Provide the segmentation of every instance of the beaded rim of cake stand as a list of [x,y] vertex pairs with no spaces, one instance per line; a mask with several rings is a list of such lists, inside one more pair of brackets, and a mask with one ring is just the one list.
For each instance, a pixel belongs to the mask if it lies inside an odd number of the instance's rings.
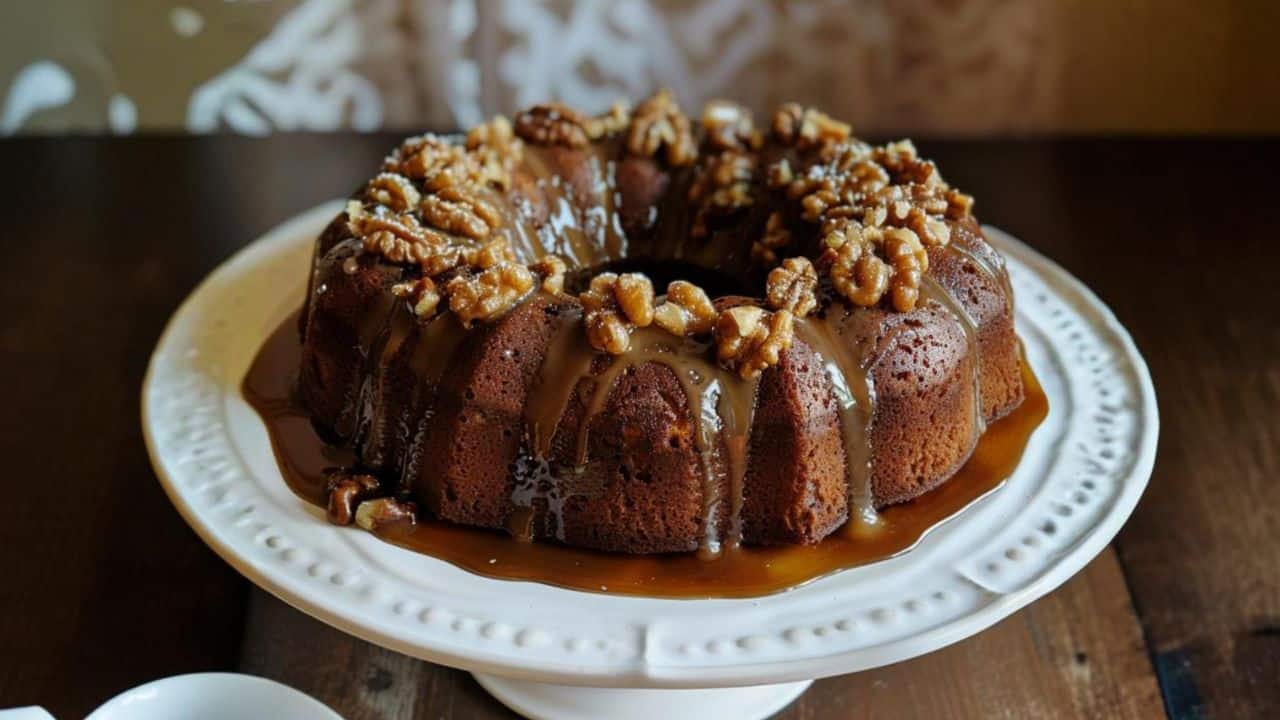
[[[997,229],[986,231],[1008,261],[1016,294],[1018,329],[1051,401],[1051,412],[1007,486],[932,533],[908,554],[822,578],[786,593],[741,600],[666,600],[586,593],[543,585],[489,579],[324,522],[289,493],[276,470],[264,429],[239,396],[240,381],[262,339],[297,305],[313,238],[338,208],[332,203],[300,216],[267,234],[216,270],[176,312],[155,350],[143,387],[143,428],[154,465],[175,506],[208,544],[256,584],[344,631],[413,656],[473,670],[551,682],[640,687],[698,687],[777,682],[849,672],[907,659],[962,639],[998,621],[1065,581],[1103,548],[1133,509],[1151,472],[1158,424],[1154,393],[1144,362],[1110,311],[1063,270]],[[1012,517],[998,515],[1009,502],[1020,508]]]

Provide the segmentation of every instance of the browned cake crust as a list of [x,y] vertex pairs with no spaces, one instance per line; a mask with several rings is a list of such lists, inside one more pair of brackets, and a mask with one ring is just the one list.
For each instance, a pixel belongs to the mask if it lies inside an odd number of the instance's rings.
[[[444,520],[592,548],[631,553],[691,551],[724,541],[751,544],[813,543],[876,507],[908,501],[946,481],[968,458],[986,424],[1015,409],[1022,399],[1019,353],[1004,262],[968,213],[945,219],[950,242],[930,246],[918,301],[903,309],[885,299],[865,308],[842,300],[823,279],[818,307],[795,318],[794,338],[756,374],[713,362],[721,337],[669,339],[654,327],[632,329],[630,347],[618,353],[599,352],[588,344],[583,301],[567,291],[527,290],[504,311],[464,328],[463,315],[447,310],[418,314],[408,290],[426,271],[370,249],[345,212],[319,238],[300,332],[304,341],[297,396],[327,438],[355,447],[363,467],[410,494],[425,511]],[[767,189],[765,160],[802,157],[771,140],[752,154],[754,202],[695,240],[689,236],[697,212],[690,197],[706,160],[680,165],[630,151],[621,139],[608,135],[584,147],[527,144],[501,188],[489,190],[523,229],[512,235],[511,253],[529,263],[552,248],[572,257],[566,282],[582,290],[598,268],[641,258],[656,273],[666,262],[716,273],[729,287],[758,290],[756,297],[720,297],[715,311],[766,305],[759,243],[772,216],[793,201],[784,191]],[[791,247],[822,252],[816,229]]]

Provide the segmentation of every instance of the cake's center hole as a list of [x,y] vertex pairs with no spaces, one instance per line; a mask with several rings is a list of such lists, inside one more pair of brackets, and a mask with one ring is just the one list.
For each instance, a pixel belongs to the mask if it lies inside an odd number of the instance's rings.
[[568,277],[566,284],[568,291],[576,294],[585,290],[594,276],[604,272],[623,273],[636,272],[645,274],[652,281],[656,294],[664,294],[669,283],[676,280],[684,280],[700,287],[712,298],[727,295],[752,295],[751,290],[739,279],[728,274],[692,263],[676,260],[660,260],[649,258],[630,258],[604,263],[579,270]]

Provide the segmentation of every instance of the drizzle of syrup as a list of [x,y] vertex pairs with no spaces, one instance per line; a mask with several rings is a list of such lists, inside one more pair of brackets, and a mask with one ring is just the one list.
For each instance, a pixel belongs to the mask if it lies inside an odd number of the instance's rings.
[[[1025,360],[1022,364],[1025,399],[1015,411],[988,426],[968,462],[947,483],[913,501],[879,510],[879,522],[856,533],[836,532],[814,546],[754,547],[726,547],[714,555],[692,553],[652,556],[610,554],[549,543],[521,542],[503,533],[459,526],[424,517],[409,536],[383,539],[442,560],[478,574],[501,579],[534,581],[587,591],[672,598],[752,597],[782,591],[840,570],[885,559],[909,550],[931,529],[998,488],[1015,469],[1032,434],[1048,413],[1047,399]],[[283,477],[294,493],[307,502],[323,505],[324,468],[353,464],[353,452],[325,443],[313,428],[307,415],[291,400],[293,379],[299,364],[300,349],[294,317],[282,324],[261,348],[243,383],[243,395],[264,420]],[[343,531],[364,532],[353,527]]]

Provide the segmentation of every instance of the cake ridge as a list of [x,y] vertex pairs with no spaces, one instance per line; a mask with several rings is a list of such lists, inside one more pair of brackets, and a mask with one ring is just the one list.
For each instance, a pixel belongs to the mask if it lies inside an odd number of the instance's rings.
[[851,348],[839,338],[826,314],[808,324],[801,338],[817,348],[839,405],[839,418],[844,441],[844,469],[846,481],[846,519],[873,527],[877,521],[871,484],[871,444],[868,433],[875,410],[875,390],[869,374],[872,342],[864,339]]

